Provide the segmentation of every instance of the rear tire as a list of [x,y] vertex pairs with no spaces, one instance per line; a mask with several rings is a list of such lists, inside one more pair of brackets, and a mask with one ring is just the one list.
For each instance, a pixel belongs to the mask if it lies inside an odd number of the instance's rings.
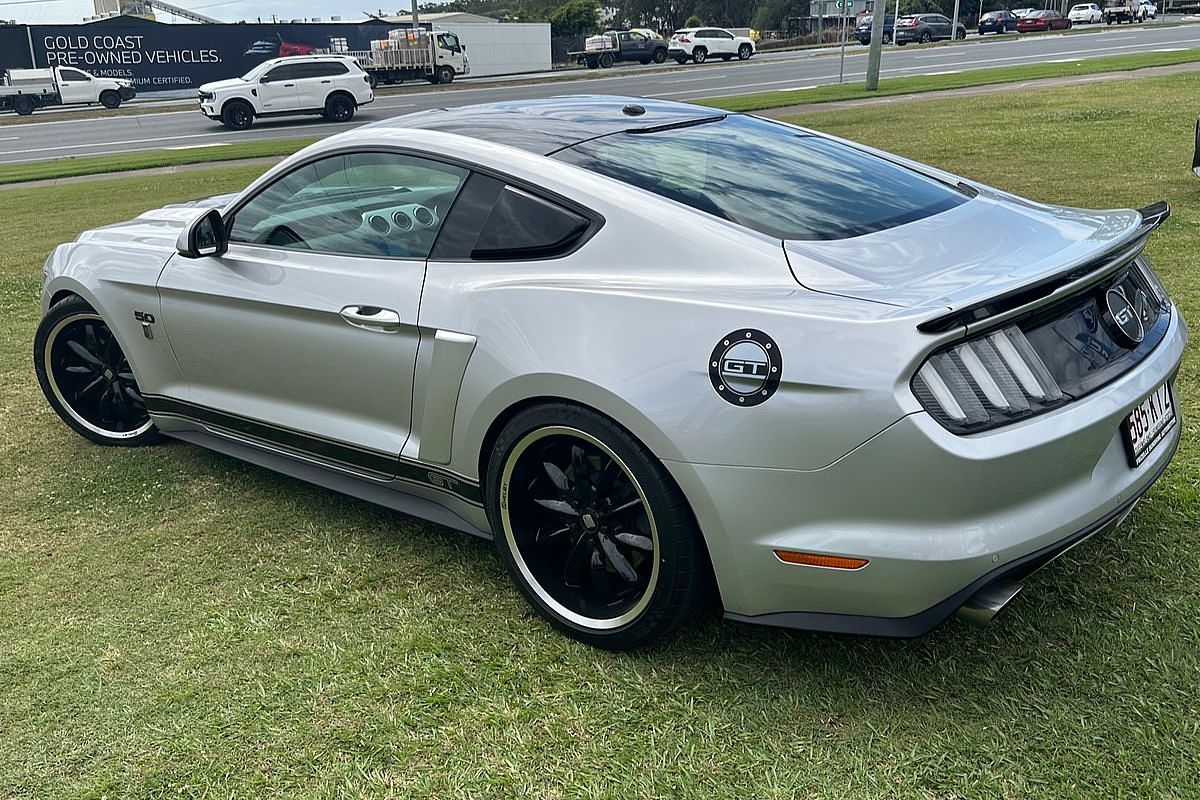
[[253,110],[247,102],[239,100],[228,101],[222,109],[221,120],[224,126],[232,130],[246,130],[252,126],[254,117]]
[[599,64],[600,68],[605,69],[611,68],[614,63],[614,56],[610,53],[602,53],[599,58]]
[[130,447],[155,443],[162,438],[150,418],[128,361],[108,326],[96,311],[80,297],[73,296],[54,305],[37,326],[34,341],[34,366],[41,388],[51,406],[62,420],[78,434],[99,445]]
[[693,61],[697,64],[703,64],[707,59],[707,50],[703,47],[698,47],[693,50],[692,57]]
[[487,512],[501,557],[523,596],[544,619],[565,635],[592,646],[612,650],[631,650],[661,637],[683,624],[708,596],[710,567],[700,533],[685,497],[660,462],[624,428],[596,411],[563,403],[546,403],[520,412],[504,427],[493,447],[486,472]]
[[928,31],[921,34],[919,41],[922,44],[929,44],[932,40],[932,36]]
[[34,111],[36,106],[33,100],[27,97],[18,97],[14,102],[13,109],[20,116],[30,116]]
[[101,105],[107,109],[115,109],[119,107],[121,103],[121,98],[118,92],[110,90],[100,93],[99,100]]
[[329,122],[342,123],[348,122],[354,118],[356,110],[356,104],[353,99],[343,94],[335,94],[326,99],[324,116]]

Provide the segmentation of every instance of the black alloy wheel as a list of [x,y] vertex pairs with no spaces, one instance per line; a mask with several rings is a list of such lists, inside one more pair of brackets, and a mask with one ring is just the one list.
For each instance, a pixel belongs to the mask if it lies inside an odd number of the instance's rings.
[[499,550],[524,597],[555,627],[582,642],[609,649],[632,649],[673,629],[689,617],[706,591],[707,563],[696,526],[684,497],[659,463],[635,439],[609,419],[586,409],[557,404],[523,411],[500,433],[488,469],[488,509]]
[[235,100],[228,103],[224,106],[221,116],[222,123],[228,128],[234,130],[244,130],[250,128],[253,123],[253,112],[249,105],[243,101]]
[[334,95],[327,100],[325,109],[325,115],[327,119],[333,122],[347,122],[351,120],[355,113],[355,102],[345,95]]
[[129,362],[112,331],[100,316],[80,298],[71,298],[54,306],[42,320],[35,335],[34,352],[35,367],[41,387],[50,404],[67,424],[86,438],[99,444],[125,446],[148,444],[160,438],[150,418]]

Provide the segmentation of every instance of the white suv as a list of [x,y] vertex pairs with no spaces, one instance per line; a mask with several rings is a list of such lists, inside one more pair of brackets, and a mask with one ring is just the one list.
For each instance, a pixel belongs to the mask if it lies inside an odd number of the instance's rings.
[[199,100],[202,114],[235,130],[244,130],[251,126],[255,117],[265,117],[304,114],[320,114],[330,121],[346,122],[353,118],[358,106],[372,102],[374,98],[369,77],[352,57],[331,55],[309,55],[279,58],[265,61],[241,77],[204,84],[199,88]]
[[685,64],[689,59],[698,64],[704,63],[709,57],[718,57],[727,62],[735,56],[741,60],[748,60],[756,51],[753,40],[744,36],[736,36],[727,30],[718,28],[688,28],[675,31],[668,45],[668,55],[673,58],[680,64]]

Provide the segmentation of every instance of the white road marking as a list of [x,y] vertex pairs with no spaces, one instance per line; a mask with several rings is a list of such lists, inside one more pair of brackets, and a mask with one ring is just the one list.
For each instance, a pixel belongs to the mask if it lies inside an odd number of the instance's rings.
[[954,74],[958,74],[962,72],[962,70],[949,70],[945,71],[941,71],[922,73],[922,75],[927,76],[949,75]]
[[228,146],[232,143],[226,142],[219,142],[215,143],[204,143],[189,145],[174,146],[161,148],[167,150],[183,150],[209,148],[227,146]]

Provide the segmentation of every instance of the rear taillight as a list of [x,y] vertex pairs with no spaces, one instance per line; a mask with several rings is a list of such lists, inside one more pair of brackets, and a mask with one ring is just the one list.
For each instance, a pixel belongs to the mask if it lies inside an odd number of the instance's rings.
[[1062,390],[1020,328],[1011,326],[934,352],[911,381],[914,394],[930,414],[944,426],[957,433],[970,433],[995,427],[1036,414],[1062,404],[1065,400]]
[[683,43],[690,43],[690,39],[686,37],[682,37],[678,40]]

